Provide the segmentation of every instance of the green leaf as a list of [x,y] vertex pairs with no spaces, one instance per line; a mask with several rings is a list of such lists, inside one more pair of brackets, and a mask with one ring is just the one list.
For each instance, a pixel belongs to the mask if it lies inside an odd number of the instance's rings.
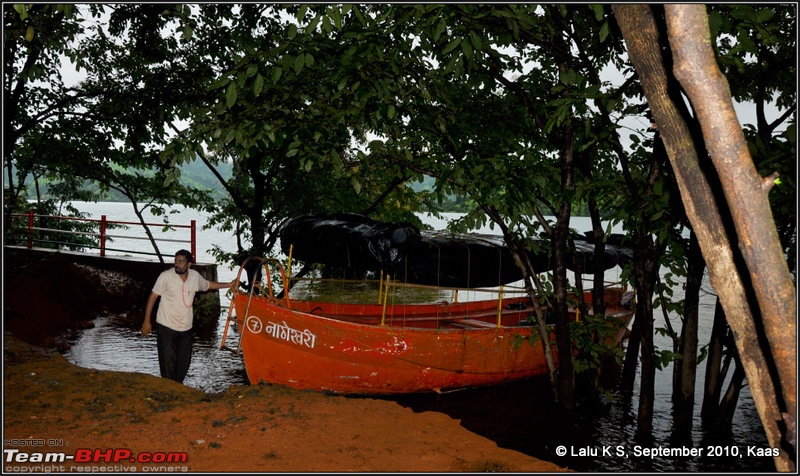
[[326,33],[330,34],[333,28],[331,22],[330,17],[326,15],[322,19],[322,31]]
[[305,53],[305,66],[310,67],[314,65],[314,57],[309,53]]
[[224,77],[218,80],[212,84],[209,88],[210,92],[221,87],[228,85],[230,82],[230,78]]
[[756,13],[756,21],[760,23],[764,23],[772,19],[775,15],[775,11],[771,8],[760,8]]
[[277,84],[282,74],[282,68],[280,67],[275,67],[273,70],[272,76],[272,80],[273,84]]
[[305,65],[305,55],[301,53],[301,54],[296,57],[294,62],[294,66],[295,72],[298,76],[301,73]]
[[461,42],[461,47],[463,52],[467,59],[471,59],[473,54],[473,50],[471,45],[469,42],[463,41],[465,42]]
[[481,37],[475,32],[473,31],[470,32],[470,37],[472,44],[474,47],[474,49],[479,51],[483,49]]
[[226,93],[226,104],[229,109],[236,103],[237,97],[237,90],[235,82],[231,82],[228,87]]
[[297,13],[296,18],[299,23],[302,23],[306,14],[308,8],[308,4],[301,4],[301,5]]
[[263,90],[263,86],[264,80],[263,76],[259,73],[256,77],[254,83],[254,94],[257,98]]
[[441,35],[441,34],[445,32],[447,27],[445,22],[444,19],[440,19],[434,32],[433,36],[433,40],[437,43]]
[[321,17],[320,15],[316,15],[311,21],[306,28],[307,33],[313,33],[315,30],[320,21]]
[[451,41],[443,50],[442,53],[444,54],[448,53],[454,49],[460,44],[462,39],[460,38],[456,38],[456,39]]
[[600,43],[604,43],[610,32],[610,29],[609,24],[606,20],[606,22],[604,22],[600,30]]
[[25,4],[14,4],[13,7],[18,14],[20,15],[20,20],[24,20],[28,18],[28,13]]
[[361,26],[366,26],[369,22],[368,18],[363,15],[363,14],[357,6],[353,6],[353,10]]
[[711,34],[711,38],[716,37],[717,33],[722,25],[722,18],[719,12],[715,11],[710,11],[708,14],[708,19],[709,27]]
[[597,21],[601,21],[603,18],[604,14],[604,10],[602,5],[598,4],[594,4],[590,6],[593,10],[595,14],[595,17]]
[[337,6],[332,6],[331,9],[330,14],[333,20],[335,26],[337,30],[341,31],[342,27],[342,17],[341,12]]

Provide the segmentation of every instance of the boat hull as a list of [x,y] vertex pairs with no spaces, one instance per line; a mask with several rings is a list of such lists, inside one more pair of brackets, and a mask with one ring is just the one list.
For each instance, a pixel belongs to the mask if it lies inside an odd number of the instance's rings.
[[[373,315],[381,307],[352,307],[350,316],[328,317],[301,311],[315,305],[314,312],[321,312],[320,303],[290,302],[288,309],[283,301],[239,293],[234,298],[234,306],[241,329],[241,348],[249,381],[253,384],[274,383],[298,389],[345,394],[392,394],[442,391],[499,384],[546,374],[547,370],[543,346],[532,326],[506,325],[526,318],[532,309],[521,309],[520,302],[507,303],[501,318],[505,324],[501,326],[476,319],[477,313],[496,312],[497,302],[475,305],[469,313],[453,304],[446,307],[453,312],[443,313],[444,305],[404,306],[405,310],[389,309],[394,324],[400,313],[407,321],[400,325],[379,325],[383,315]],[[346,314],[341,306],[337,311]],[[417,327],[407,326],[413,322]]]
[[[533,346],[522,341],[531,334],[529,328],[518,329],[505,328],[468,331],[464,329],[443,329],[439,330],[386,327],[370,328],[368,333],[358,329],[364,326],[314,316],[305,320],[297,319],[297,314],[274,306],[265,314],[267,322],[252,314],[246,319],[242,339],[242,347],[248,378],[253,385],[262,382],[283,384],[294,388],[343,393],[389,394],[437,391],[475,386],[491,385],[543,374],[547,371],[541,344]],[[514,346],[512,341],[517,339],[524,345]]]

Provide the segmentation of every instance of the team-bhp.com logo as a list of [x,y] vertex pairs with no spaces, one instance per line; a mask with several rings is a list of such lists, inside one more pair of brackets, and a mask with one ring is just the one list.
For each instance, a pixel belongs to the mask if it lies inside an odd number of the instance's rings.
[[[24,452],[17,449],[4,449],[4,462],[7,470],[18,472],[22,471],[10,465],[21,464],[27,466],[31,464],[38,465],[55,465],[67,463],[92,464],[104,463],[117,465],[127,463],[172,465],[186,463],[188,459],[188,452],[143,452],[134,454],[131,450],[124,448],[94,449],[82,448],[78,449],[72,455],[61,452]],[[135,471],[140,469],[145,471],[149,469],[124,466],[117,467],[98,467],[98,471]],[[91,467],[87,467],[86,471],[92,471]],[[150,470],[156,470],[152,466]]]

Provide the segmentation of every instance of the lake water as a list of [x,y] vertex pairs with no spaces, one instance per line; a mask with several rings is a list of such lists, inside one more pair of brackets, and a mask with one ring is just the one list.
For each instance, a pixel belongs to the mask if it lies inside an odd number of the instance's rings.
[[[557,456],[557,446],[561,443],[546,429],[552,427],[552,415],[546,411],[549,391],[547,378],[537,379],[484,389],[467,390],[441,395],[417,395],[392,398],[416,411],[440,411],[459,419],[464,427],[493,440],[501,447],[512,449],[580,471],[660,472],[665,471],[755,472],[774,471],[773,458],[747,456],[747,447],[767,448],[767,440],[748,387],[742,388],[731,435],[711,435],[702,431],[699,417],[705,368],[705,361],[697,369],[695,423],[691,442],[671,443],[671,367],[657,373],[654,415],[653,443],[638,443],[635,436],[638,403],[636,394],[631,400],[616,396],[602,408],[582,413],[580,426],[581,441],[598,452],[597,456]],[[83,367],[159,375],[155,336],[144,338],[139,330],[140,323],[133,323],[124,316],[110,315],[97,318],[93,329],[82,330],[65,356],[72,362]],[[185,385],[212,393],[225,391],[229,385],[248,385],[241,357],[231,350],[220,350],[229,304],[228,298],[221,293],[222,313],[218,321],[197,325],[193,358]],[[197,211],[180,208],[181,212],[169,219],[174,224],[189,224],[190,220],[197,220],[197,262],[214,263],[210,251],[213,244],[233,251],[236,239],[229,234],[214,230],[202,230],[207,220]],[[138,221],[130,203],[100,203],[78,202],[75,207],[97,219],[104,213],[109,221]],[[634,454],[637,444],[646,448],[687,447],[709,453],[709,445],[718,446],[730,456],[716,457],[645,457]],[[706,283],[701,301],[699,333],[701,346],[707,343],[713,320],[715,294]],[[117,238],[111,248],[152,251],[147,241]],[[239,263],[217,266],[219,281],[235,280]],[[166,232],[156,229],[157,238],[188,239],[188,230]],[[589,230],[588,218],[575,217],[570,225],[581,232]],[[672,343],[665,337],[656,334],[656,349],[672,349]],[[226,348],[236,349],[239,335],[231,330],[227,335]],[[174,245],[166,242],[159,244],[162,253],[169,254],[186,245]],[[116,235],[142,236],[141,229],[115,230]],[[448,221],[426,217],[426,222],[442,230]],[[618,279],[619,269],[611,269],[606,276],[607,281]],[[656,313],[656,327],[666,327],[659,308]],[[670,314],[673,327],[679,332],[680,318]],[[147,222],[161,222],[160,218],[146,215]],[[683,294],[679,284],[674,290],[676,297]],[[480,232],[496,233],[487,227]]]

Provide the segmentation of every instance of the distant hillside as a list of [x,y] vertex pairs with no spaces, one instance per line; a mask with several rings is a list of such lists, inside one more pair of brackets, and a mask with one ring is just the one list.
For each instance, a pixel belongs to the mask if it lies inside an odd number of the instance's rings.
[[[184,185],[203,190],[208,190],[212,197],[216,199],[224,197],[226,193],[219,181],[200,159],[180,166],[180,182]],[[453,195],[448,195],[437,211],[454,212],[466,212],[474,207],[474,203],[465,197]],[[409,183],[410,188],[416,192],[432,191],[435,185],[435,178],[426,176],[422,181]],[[229,179],[232,175],[232,163],[224,163],[216,167],[223,179]],[[102,201],[121,202],[129,200],[113,189]],[[33,181],[30,177],[27,182],[27,193],[29,198],[35,197],[36,193]],[[40,180],[39,186],[44,198],[49,198],[48,191],[48,181]],[[96,193],[96,188],[87,184],[86,189]]]
[[[225,192],[218,180],[200,159],[193,162],[179,166],[181,183],[187,186],[209,190],[213,198],[220,198],[224,196]],[[229,179],[232,174],[232,164],[228,163],[223,163],[216,168],[224,179]],[[104,201],[127,201],[128,199],[116,191],[112,190]],[[29,198],[36,197],[35,184],[30,176],[27,181],[27,187],[26,191]],[[48,191],[49,180],[40,180],[40,189],[43,194],[43,198],[49,198]],[[92,190],[92,187],[87,184],[87,189],[91,190],[96,192],[96,187]]]
[[[218,180],[202,161],[196,160],[188,164],[185,164],[180,167],[181,173],[181,182],[185,185],[191,185],[197,188],[209,189],[215,197],[225,195],[224,189],[221,185]],[[232,163],[226,162],[217,166],[217,169],[222,178],[228,180],[232,175]]]

